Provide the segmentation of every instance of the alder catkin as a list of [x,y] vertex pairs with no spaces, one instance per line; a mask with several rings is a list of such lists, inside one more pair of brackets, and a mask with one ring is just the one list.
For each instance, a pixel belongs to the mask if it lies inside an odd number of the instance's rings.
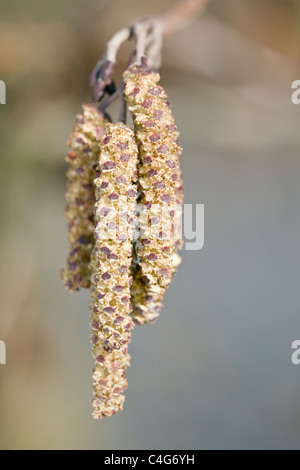
[[[178,140],[178,135],[171,109],[164,89],[159,83],[160,75],[150,69],[145,61],[140,65],[132,64],[124,74],[125,90],[125,96],[134,120],[136,138],[139,148],[139,180],[140,194],[139,201],[142,211],[141,218],[146,222],[141,225],[137,246],[137,258],[132,289],[133,319],[140,324],[155,321],[162,307],[162,300],[166,289],[170,283],[181,258],[175,252],[181,247],[180,228],[178,222],[180,218],[183,199],[183,189],[178,157],[182,153]],[[146,227],[148,219],[150,226]]]
[[93,418],[100,419],[104,416],[110,416],[123,409],[124,397],[123,392],[127,385],[125,371],[130,363],[128,349],[133,323],[130,315],[131,311],[130,292],[132,281],[130,269],[132,261],[133,246],[132,242],[136,223],[137,177],[137,170],[138,150],[133,131],[122,123],[107,125],[105,134],[101,140],[101,150],[99,163],[100,175],[95,179],[96,199],[95,224],[95,244],[92,256],[91,268],[92,268],[90,313],[91,337],[95,367],[93,374],[94,413]]
[[90,264],[91,254],[94,243],[94,213],[95,199],[94,180],[97,174],[96,169],[99,158],[99,144],[101,136],[104,134],[104,128],[106,121],[102,112],[94,104],[83,104],[83,114],[77,114],[75,124],[67,145],[70,147],[66,160],[69,165],[67,172],[67,185],[66,198],[67,204],[65,212],[65,216],[68,221],[69,239],[70,249],[66,264],[66,268],[61,271],[61,277],[67,290],[72,291],[78,291],[81,287],[86,288],[90,287]]

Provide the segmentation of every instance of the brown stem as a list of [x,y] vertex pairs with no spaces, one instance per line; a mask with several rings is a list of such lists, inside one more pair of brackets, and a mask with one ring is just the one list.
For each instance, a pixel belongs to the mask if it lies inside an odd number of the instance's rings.
[[[117,52],[122,44],[134,36],[136,40],[136,48],[134,58],[137,64],[141,64],[146,51],[153,67],[157,69],[161,66],[161,56],[162,36],[166,37],[172,34],[185,25],[188,20],[198,13],[202,12],[210,0],[179,0],[174,7],[160,17],[154,18],[143,19],[139,21],[132,26],[121,30],[116,33],[107,44],[106,50],[102,58],[97,64],[92,73],[90,79],[90,84],[93,88],[93,100],[100,101],[105,93],[111,85],[115,69]],[[109,97],[102,106],[108,106],[117,95],[113,94],[113,98]]]
[[100,111],[104,112],[112,103],[122,95],[123,91],[123,85],[121,85],[116,91],[106,98],[106,100],[102,102],[100,106],[99,107]]
[[179,0],[179,2],[170,10],[162,16],[163,34],[165,37],[169,36],[182,27],[187,21],[191,19],[194,15],[203,11],[210,0]]

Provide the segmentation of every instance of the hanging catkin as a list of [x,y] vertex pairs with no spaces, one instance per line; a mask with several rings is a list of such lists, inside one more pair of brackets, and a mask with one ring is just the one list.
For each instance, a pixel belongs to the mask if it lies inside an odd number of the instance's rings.
[[99,141],[104,132],[104,127],[106,120],[95,104],[83,104],[83,113],[76,116],[75,125],[69,139],[68,144],[70,150],[66,159],[69,165],[67,172],[67,185],[66,198],[67,204],[65,213],[68,223],[70,251],[67,259],[66,268],[61,271],[61,276],[67,290],[72,291],[77,291],[82,287],[87,289],[90,285],[90,263],[91,253],[94,243],[94,207],[95,203],[94,186],[94,179],[96,176],[96,168],[99,158]]
[[127,385],[125,370],[130,365],[130,357],[128,353],[128,346],[133,326],[131,315],[130,289],[132,282],[130,268],[132,261],[133,246],[132,241],[136,223],[137,175],[137,167],[138,151],[133,131],[123,124],[107,124],[105,136],[100,141],[101,150],[99,164],[100,174],[95,180],[96,193],[95,230],[95,245],[92,255],[92,280],[91,284],[92,300],[90,304],[91,341],[93,348],[93,356],[95,360],[95,367],[93,375],[94,411],[93,417],[98,420],[105,416],[110,416],[123,409],[124,397],[123,392]]
[[133,319],[140,324],[153,321],[157,318],[162,307],[161,303],[166,289],[170,283],[180,261],[176,251],[181,247],[180,230],[178,223],[180,216],[183,199],[183,190],[178,158],[181,152],[178,140],[178,135],[170,105],[163,87],[158,84],[160,78],[159,74],[150,69],[144,60],[143,65],[131,65],[124,74],[125,90],[125,96],[134,120],[136,138],[139,148],[139,182],[140,192],[139,203],[143,212],[143,220],[149,219],[150,227],[141,226],[137,246],[137,260],[132,289]]

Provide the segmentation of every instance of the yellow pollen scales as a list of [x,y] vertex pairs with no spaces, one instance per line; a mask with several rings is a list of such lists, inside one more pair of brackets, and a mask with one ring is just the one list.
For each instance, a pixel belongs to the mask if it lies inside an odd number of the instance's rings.
[[159,74],[152,71],[143,65],[139,66],[133,65],[124,73],[125,91],[125,96],[134,120],[136,138],[139,148],[139,184],[141,193],[139,202],[141,207],[143,224],[141,223],[137,249],[138,263],[134,272],[134,280],[132,289],[133,317],[138,324],[155,321],[162,307],[161,303],[166,289],[170,284],[180,260],[176,252],[181,246],[180,226],[178,222],[180,218],[183,199],[183,191],[179,160],[181,149],[178,142],[178,135],[171,109],[164,89],[159,83]]
[[91,104],[83,104],[83,114],[76,115],[76,121],[68,143],[70,150],[66,159],[69,166],[67,172],[67,184],[66,199],[67,203],[65,214],[68,221],[70,252],[67,259],[66,268],[61,271],[61,276],[67,290],[72,291],[78,291],[81,287],[89,289],[91,273],[89,266],[91,254],[94,244],[94,215],[95,197],[94,180],[99,157],[99,141],[104,132],[105,118],[95,105]]
[[[132,282],[130,269],[132,261],[133,246],[132,242],[136,221],[136,196],[137,162],[138,152],[133,131],[124,125],[119,123],[107,125],[105,134],[100,143],[101,149],[99,164],[101,174],[95,180],[96,191],[95,234],[96,241],[92,256],[92,300],[90,306],[91,339],[93,348],[93,356],[95,360],[95,370],[93,375],[94,407],[94,418],[99,419],[103,416],[109,416],[123,409],[124,398],[123,391],[127,386],[125,371],[131,361],[127,350],[133,324],[130,316],[131,310],[130,289]],[[121,214],[122,224],[118,219]]]
[[127,384],[125,373],[130,361],[128,346],[134,324],[154,323],[162,307],[162,300],[181,260],[176,252],[182,247],[181,220],[183,197],[182,179],[179,164],[181,150],[178,140],[179,136],[164,88],[159,83],[159,75],[144,64],[131,65],[124,74],[124,95],[134,120],[134,131],[122,123],[109,123],[97,106],[92,104],[83,105],[83,113],[76,116],[76,122],[69,141],[70,150],[66,160],[70,164],[67,172],[66,215],[68,222],[70,250],[65,268],[60,274],[67,290],[75,291],[85,286],[91,290],[90,317],[92,352],[95,363],[93,374],[93,418],[98,419],[115,414],[123,409]]

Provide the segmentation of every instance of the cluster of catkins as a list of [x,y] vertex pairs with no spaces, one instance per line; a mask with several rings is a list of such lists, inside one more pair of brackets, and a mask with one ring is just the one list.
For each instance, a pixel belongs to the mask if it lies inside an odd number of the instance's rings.
[[95,363],[93,374],[93,417],[98,420],[105,416],[110,416],[123,409],[124,399],[124,390],[127,386],[125,371],[130,362],[128,346],[134,324],[154,323],[160,312],[165,291],[169,285],[180,262],[177,252],[182,243],[180,226],[183,191],[179,160],[181,149],[178,142],[178,133],[164,88],[159,83],[160,76],[143,61],[141,65],[131,64],[124,74],[124,95],[133,118],[134,131],[122,123],[111,123],[95,104],[83,105],[83,114],[76,117],[76,123],[70,137],[67,160],[69,167],[67,172],[66,215],[68,221],[70,250],[62,277],[66,290],[75,291],[83,287],[91,289],[90,316],[92,350]]

